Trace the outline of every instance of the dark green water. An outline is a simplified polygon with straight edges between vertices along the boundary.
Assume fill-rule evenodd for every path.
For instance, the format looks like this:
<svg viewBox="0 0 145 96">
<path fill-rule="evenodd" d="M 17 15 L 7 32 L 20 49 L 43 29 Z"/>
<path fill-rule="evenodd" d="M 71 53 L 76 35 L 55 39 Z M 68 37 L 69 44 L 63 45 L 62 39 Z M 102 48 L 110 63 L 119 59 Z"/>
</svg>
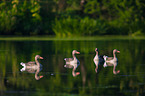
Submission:
<svg viewBox="0 0 145 96">
<path fill-rule="evenodd" d="M 130 95 L 140 96 L 145 95 L 145 40 L 118 40 L 82 41 L 59 41 L 54 41 L 0 41 L 0 96 L 51 96 L 55 95 L 62 96 L 94 96 L 99 95 L 108 96 L 116 96 L 120 95 L 122 96 L 127 95 L 132 96 Z M 98 73 L 95 72 L 95 65 L 93 61 L 95 54 L 95 48 L 99 48 L 99 55 L 105 55 L 112 56 L 112 50 L 117 49 L 121 51 L 117 56 L 118 60 L 118 64 L 115 70 L 120 70 L 120 74 L 114 75 L 112 71 L 114 67 L 108 67 L 104 68 L 103 65 L 99 65 Z M 23 67 L 19 64 L 22 62 L 34 61 L 35 55 L 38 54 L 44 58 L 43 60 L 39 60 L 43 67 L 41 71 L 40 71 L 38 75 L 43 75 L 43 78 L 36 80 L 35 77 L 35 73 L 23 72 L 19 70 Z M 71 52 L 75 49 L 81 53 L 76 55 L 80 63 L 76 71 L 81 73 L 77 77 L 73 77 L 71 73 L 72 69 L 67 69 L 63 67 L 65 63 L 64 58 L 68 57 L 72 57 Z"/>
</svg>

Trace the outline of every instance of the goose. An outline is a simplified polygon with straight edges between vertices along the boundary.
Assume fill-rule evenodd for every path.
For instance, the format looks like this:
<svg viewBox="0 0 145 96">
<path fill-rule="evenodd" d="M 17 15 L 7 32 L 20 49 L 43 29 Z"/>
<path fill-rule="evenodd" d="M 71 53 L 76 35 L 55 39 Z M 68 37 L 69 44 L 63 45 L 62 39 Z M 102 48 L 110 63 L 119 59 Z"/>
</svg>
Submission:
<svg viewBox="0 0 145 96">
<path fill-rule="evenodd" d="M 106 60 L 105 58 L 106 63 L 110 63 L 117 62 L 117 60 L 116 53 L 120 53 L 121 52 L 116 49 L 114 49 L 113 52 L 113 57 L 108 57 L 107 55 Z"/>
<path fill-rule="evenodd" d="M 43 66 L 39 63 L 38 59 L 42 59 L 44 58 L 39 55 L 36 55 L 35 57 L 35 61 L 31 61 L 27 63 L 22 63 L 24 62 L 19 63 L 24 67 L 20 70 L 23 71 L 25 71 L 25 69 L 33 68 L 37 68 L 36 69 L 40 67 L 41 67 Z"/>
<path fill-rule="evenodd" d="M 113 69 L 113 74 L 117 74 L 121 71 L 119 70 L 116 71 L 116 68 L 118 60 L 116 56 L 116 53 L 120 53 L 121 52 L 116 49 L 114 49 L 113 52 L 113 57 L 109 57 L 104 55 L 103 57 L 105 61 L 103 66 L 105 67 L 110 66 L 114 66 Z"/>
<path fill-rule="evenodd" d="M 80 64 L 79 60 L 76 58 L 75 54 L 79 54 L 81 53 L 75 50 L 73 50 L 72 53 L 73 58 L 66 58 L 64 59 L 66 63 L 64 66 L 66 68 L 73 68 L 72 73 L 73 77 L 74 77 L 80 74 L 80 72 L 75 72 L 75 71 Z"/>
<path fill-rule="evenodd" d="M 103 57 L 99 55 L 99 51 L 97 47 L 95 50 L 96 54 L 93 60 L 96 66 L 95 70 L 97 74 L 98 65 L 103 63 L 104 62 L 104 58 Z"/>
<path fill-rule="evenodd" d="M 99 62 L 98 49 L 97 47 L 95 50 L 96 54 L 93 60 L 96 66 L 95 70 L 97 74 L 97 72 Z"/>
</svg>

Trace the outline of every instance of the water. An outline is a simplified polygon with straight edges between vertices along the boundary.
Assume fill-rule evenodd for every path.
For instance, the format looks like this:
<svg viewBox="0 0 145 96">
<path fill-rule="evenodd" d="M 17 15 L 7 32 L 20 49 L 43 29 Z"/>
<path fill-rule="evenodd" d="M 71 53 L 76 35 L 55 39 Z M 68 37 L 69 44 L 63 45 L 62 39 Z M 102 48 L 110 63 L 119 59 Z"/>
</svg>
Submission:
<svg viewBox="0 0 145 96">
<path fill-rule="evenodd" d="M 52 41 L 0 41 L 0 96 L 50 96 L 54 95 L 63 96 L 88 96 L 105 95 L 103 96 L 130 95 L 134 95 L 138 96 L 145 95 L 145 69 L 144 71 L 145 65 L 145 40 L 96 40 L 89 41 L 85 40 L 77 41 L 59 41 L 56 40 Z M 103 55 L 112 56 L 112 49 L 118 49 L 121 53 L 117 53 L 118 63 L 116 70 L 120 70 L 120 73 L 116 74 L 117 75 L 113 74 L 113 66 L 105 67 L 104 69 L 103 65 L 99 65 L 98 73 L 95 72 L 95 65 L 93 61 L 95 54 L 95 48 L 99 48 L 99 55 Z M 38 61 L 43 65 L 42 70 L 39 70 L 38 76 L 44 76 L 38 80 L 36 80 L 35 75 L 35 71 L 31 70 L 31 73 L 25 71 L 23 72 L 20 71 L 22 67 L 19 63 L 24 62 L 34 61 L 35 55 L 40 54 L 44 59 Z M 80 75 L 73 77 L 72 74 L 72 69 L 64 68 L 65 63 L 64 58 L 72 57 L 71 51 L 75 49 L 81 53 L 76 56 L 80 62 L 80 64 L 75 72 L 80 72 Z"/>
</svg>

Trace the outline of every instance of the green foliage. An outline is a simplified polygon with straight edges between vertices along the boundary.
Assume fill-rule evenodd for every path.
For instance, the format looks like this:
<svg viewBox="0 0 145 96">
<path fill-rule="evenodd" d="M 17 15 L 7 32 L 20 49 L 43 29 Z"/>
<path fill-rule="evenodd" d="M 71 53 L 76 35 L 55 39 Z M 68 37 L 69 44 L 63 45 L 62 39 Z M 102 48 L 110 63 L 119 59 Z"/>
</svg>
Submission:
<svg viewBox="0 0 145 96">
<path fill-rule="evenodd" d="M 145 1 L 141 0 L 86 0 L 13 0 L 9 2 L 4 0 L 0 2 L 0 35 L 40 35 L 38 34 L 49 35 L 66 36 L 71 36 L 76 35 L 80 36 L 85 35 L 85 36 L 100 35 L 128 35 L 133 36 L 139 33 L 140 31 L 140 34 L 145 34 L 145 27 L 144 29 L 145 23 L 145 19 L 144 21 L 145 15 L 144 16 L 145 10 Z"/>
<path fill-rule="evenodd" d="M 140 0 L 107 0 L 87 0 L 87 4 L 85 6 L 84 12 L 87 14 L 91 14 L 92 16 L 96 18 L 99 17 L 101 19 L 106 20 L 104 21 L 109 21 L 109 34 L 117 34 L 126 35 L 130 35 L 138 31 L 142 31 L 140 32 L 143 33 L 144 27 L 141 26 L 144 26 L 144 18 L 142 16 L 144 11 L 145 2 L 144 2 Z M 114 33 L 113 31 L 114 29 Z"/>
<path fill-rule="evenodd" d="M 30 0 L 32 1 L 30 2 L 26 0 L 25 0 L 22 5 L 19 6 L 23 6 L 19 9 L 20 14 L 19 12 L 20 15 L 17 15 L 18 20 L 17 27 L 18 25 L 18 30 L 22 30 L 22 33 L 21 34 L 25 35 L 29 35 L 38 34 L 40 30 L 39 30 L 40 28 L 39 27 L 41 20 L 41 16 L 39 14 L 40 6 L 38 2 L 34 0 Z"/>
<path fill-rule="evenodd" d="M 101 10 L 100 7 L 100 2 L 97 1 L 99 0 L 86 0 L 88 1 L 86 5 L 85 6 L 84 12 L 90 14 L 96 14 L 97 15 L 98 13 L 98 16 L 101 11 L 99 10 Z"/>
<path fill-rule="evenodd" d="M 70 11 L 79 10 L 80 8 L 80 0 L 68 0 L 66 1 L 67 5 L 66 11 Z"/>
<path fill-rule="evenodd" d="M 6 3 L 5 2 L 1 2 L 3 3 L 0 3 L 0 10 L 1 8 L 0 13 L 0 23 L 1 21 L 0 26 L 0 33 L 3 34 L 4 34 L 3 31 L 5 31 L 5 34 L 9 34 L 10 31 L 14 29 L 14 26 L 16 22 L 16 18 L 14 17 L 15 11 L 12 9 L 10 9 L 8 8 Z M 11 7 L 15 7 L 14 8 L 16 7 L 15 4 Z"/>
<path fill-rule="evenodd" d="M 132 36 L 140 36 L 144 35 L 139 29 L 138 31 L 133 33 Z"/>
<path fill-rule="evenodd" d="M 31 0 L 31 2 L 29 2 L 26 0 L 19 2 L 19 0 L 13 0 L 12 2 L 8 3 L 4 1 L 1 4 L 0 2 L 0 7 L 1 11 L 0 12 L 0 22 L 3 22 L 0 25 L 0 32 L 2 32 L 1 34 L 25 34 L 23 35 L 28 34 L 38 34 L 39 29 L 37 27 L 41 20 L 41 16 L 39 14 L 40 6 L 38 2 L 34 0 Z M 20 32 L 18 33 L 14 33 L 17 32 L 20 30 L 21 30 L 21 33 Z M 30 33 L 31 31 L 33 32 L 31 33 Z M 33 31 L 31 30 L 33 29 Z M 25 32 L 27 33 L 24 33 Z"/>
<path fill-rule="evenodd" d="M 107 26 L 106 25 L 103 21 L 92 19 L 88 17 L 87 17 L 80 19 L 68 17 L 68 18 L 59 19 L 55 19 L 55 22 L 53 26 L 53 30 L 57 36 L 64 36 L 62 37 L 76 35 L 82 36 L 80 35 L 89 35 L 89 36 L 98 34 L 102 35 L 105 34 L 106 30 L 107 30 Z"/>
</svg>

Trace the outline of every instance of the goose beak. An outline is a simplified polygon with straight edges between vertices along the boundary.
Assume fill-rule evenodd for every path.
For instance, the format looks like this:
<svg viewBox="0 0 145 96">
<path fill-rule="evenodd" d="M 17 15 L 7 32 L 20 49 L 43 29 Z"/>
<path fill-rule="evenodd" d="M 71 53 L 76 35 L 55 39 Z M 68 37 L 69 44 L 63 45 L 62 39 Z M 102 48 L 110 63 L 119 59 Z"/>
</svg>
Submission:
<svg viewBox="0 0 145 96">
<path fill-rule="evenodd" d="M 76 76 L 80 74 L 80 72 L 76 72 Z"/>
<path fill-rule="evenodd" d="M 120 51 L 117 51 L 117 53 L 120 53 Z"/>
<path fill-rule="evenodd" d="M 43 59 L 43 57 L 40 57 L 40 59 Z"/>
<path fill-rule="evenodd" d="M 38 76 L 41 78 L 43 78 L 43 76 Z"/>
<path fill-rule="evenodd" d="M 80 52 L 75 52 L 78 54 L 80 54 Z"/>
<path fill-rule="evenodd" d="M 120 73 L 120 70 L 118 70 L 117 73 Z"/>
</svg>

